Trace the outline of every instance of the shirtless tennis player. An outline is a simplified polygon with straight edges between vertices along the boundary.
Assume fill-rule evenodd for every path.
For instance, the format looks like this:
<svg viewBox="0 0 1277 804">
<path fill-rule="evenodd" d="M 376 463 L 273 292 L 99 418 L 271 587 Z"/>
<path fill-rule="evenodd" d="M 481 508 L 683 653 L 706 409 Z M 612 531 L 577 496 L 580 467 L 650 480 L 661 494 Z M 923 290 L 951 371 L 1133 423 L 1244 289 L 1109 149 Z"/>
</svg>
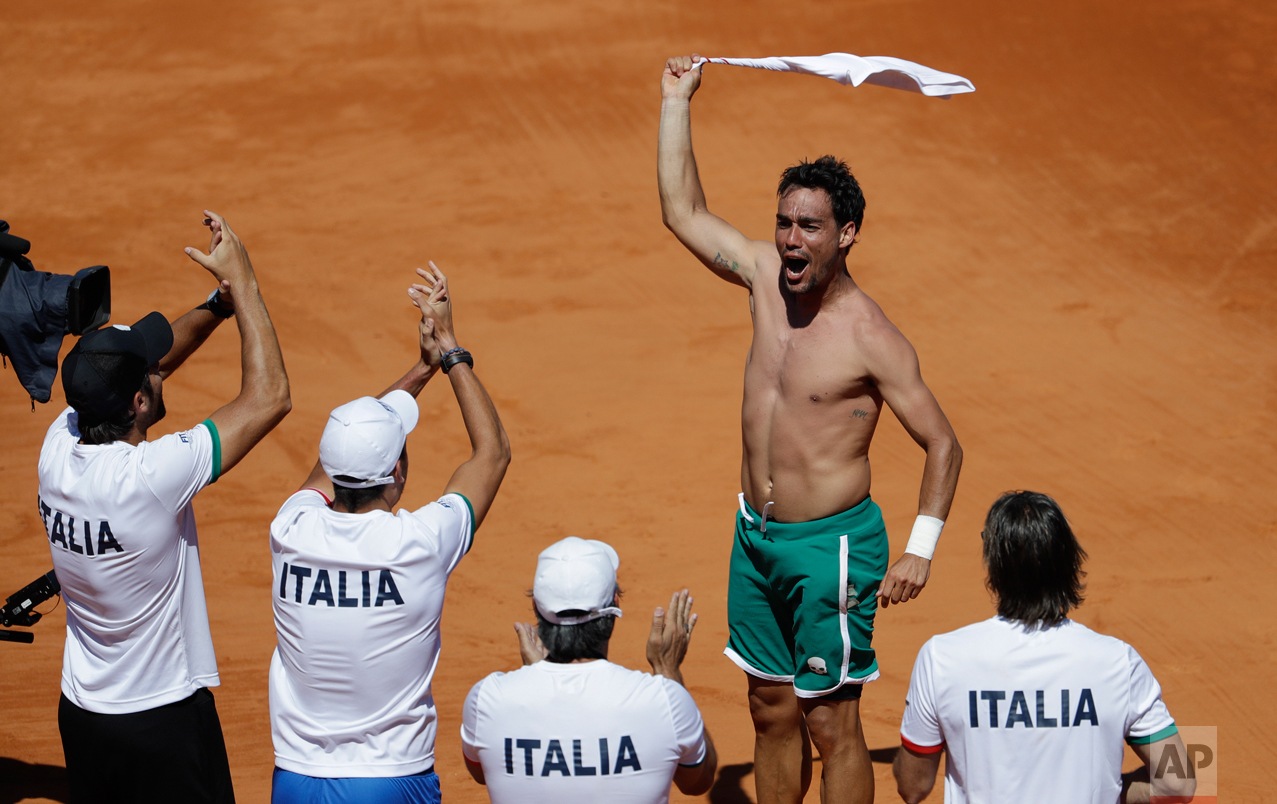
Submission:
<svg viewBox="0 0 1277 804">
<path fill-rule="evenodd" d="M 932 553 L 955 491 L 963 455 L 949 422 L 921 378 L 916 351 L 849 275 L 846 260 L 862 222 L 865 199 L 844 163 L 829 156 L 785 170 L 779 187 L 774 244 L 753 240 L 708 211 L 691 144 L 689 104 L 702 79 L 694 56 L 669 58 L 662 77 L 658 177 L 664 223 L 716 275 L 748 289 L 755 333 L 746 365 L 742 422 L 743 440 L 742 487 L 729 580 L 729 657 L 747 673 L 750 709 L 756 731 L 755 776 L 758 804 L 800 802 L 811 780 L 811 742 L 822 759 L 822 802 L 871 802 L 874 777 L 859 718 L 861 686 L 879 676 L 871 639 L 875 609 L 915 598 L 928 580 Z M 884 401 L 926 453 L 917 520 L 905 553 L 888 571 L 889 545 L 879 508 L 870 498 L 869 447 Z"/>
</svg>

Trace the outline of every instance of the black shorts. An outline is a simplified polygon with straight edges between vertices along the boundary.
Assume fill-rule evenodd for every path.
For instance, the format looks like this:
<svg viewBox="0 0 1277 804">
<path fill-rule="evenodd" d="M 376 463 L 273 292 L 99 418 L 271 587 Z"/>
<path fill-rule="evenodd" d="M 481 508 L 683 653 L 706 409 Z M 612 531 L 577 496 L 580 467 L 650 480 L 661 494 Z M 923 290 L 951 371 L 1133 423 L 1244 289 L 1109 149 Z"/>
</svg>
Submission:
<svg viewBox="0 0 1277 804">
<path fill-rule="evenodd" d="M 234 797 L 226 749 L 212 693 L 202 688 L 186 699 L 149 710 L 125 714 L 98 714 L 81 709 L 62 695 L 58 715 L 72 803 L 89 802 L 151 803 L 178 802 L 233 804 Z"/>
</svg>

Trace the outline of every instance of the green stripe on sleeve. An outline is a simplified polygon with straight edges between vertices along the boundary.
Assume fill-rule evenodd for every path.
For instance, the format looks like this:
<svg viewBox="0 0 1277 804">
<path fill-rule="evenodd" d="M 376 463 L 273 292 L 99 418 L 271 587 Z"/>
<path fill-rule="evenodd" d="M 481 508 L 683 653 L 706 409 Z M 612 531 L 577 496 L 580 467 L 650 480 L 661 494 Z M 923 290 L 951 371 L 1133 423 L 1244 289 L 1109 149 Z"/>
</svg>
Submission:
<svg viewBox="0 0 1277 804">
<path fill-rule="evenodd" d="M 222 449 L 220 441 L 220 435 L 216 426 L 211 419 L 206 419 L 203 423 L 210 433 L 212 442 L 212 466 L 209 484 L 215 483 L 219 479 L 222 469 Z"/>
<path fill-rule="evenodd" d="M 464 552 L 468 553 L 473 545 L 475 530 L 475 520 L 473 507 L 470 501 L 464 495 L 454 492 L 452 493 L 461 498 L 466 503 L 470 518 L 470 527 L 469 540 Z"/>
<path fill-rule="evenodd" d="M 1146 745 L 1163 740 L 1177 733 L 1178 729 L 1176 724 L 1172 723 L 1171 725 L 1150 735 L 1141 737 L 1128 737 L 1126 741 L 1132 745 Z"/>
</svg>

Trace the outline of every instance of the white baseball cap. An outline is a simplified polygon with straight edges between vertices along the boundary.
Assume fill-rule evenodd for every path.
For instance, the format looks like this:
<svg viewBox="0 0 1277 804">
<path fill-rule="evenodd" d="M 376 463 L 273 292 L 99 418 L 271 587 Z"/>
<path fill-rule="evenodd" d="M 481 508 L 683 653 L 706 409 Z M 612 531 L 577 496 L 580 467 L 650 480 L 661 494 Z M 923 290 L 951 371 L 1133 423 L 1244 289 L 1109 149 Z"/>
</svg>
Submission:
<svg viewBox="0 0 1277 804">
<path fill-rule="evenodd" d="M 402 453 L 408 434 L 414 429 L 419 417 L 418 405 L 412 395 L 402 390 L 394 390 L 381 398 L 363 397 L 338 407 L 331 413 L 320 441 L 320 462 L 329 478 L 336 485 L 348 488 L 365 488 L 393 483 L 394 468 Z M 360 482 L 350 482 L 337 479 L 338 475 L 360 479 Z"/>
<path fill-rule="evenodd" d="M 623 611 L 613 605 L 616 592 L 616 571 L 619 566 L 619 556 L 611 546 L 601 541 L 568 537 L 553 544 L 539 554 L 533 589 L 534 602 L 539 614 L 553 624 L 572 625 L 588 622 L 608 615 L 621 616 Z M 559 616 L 560 611 L 585 611 L 583 615 Z"/>
</svg>

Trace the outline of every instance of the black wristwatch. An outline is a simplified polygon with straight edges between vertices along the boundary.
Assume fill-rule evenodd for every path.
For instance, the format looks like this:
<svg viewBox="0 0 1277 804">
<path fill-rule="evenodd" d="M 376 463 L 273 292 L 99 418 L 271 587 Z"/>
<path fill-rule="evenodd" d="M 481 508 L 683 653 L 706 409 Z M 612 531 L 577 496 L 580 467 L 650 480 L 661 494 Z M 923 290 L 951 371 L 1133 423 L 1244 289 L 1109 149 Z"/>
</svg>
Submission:
<svg viewBox="0 0 1277 804">
<path fill-rule="evenodd" d="M 200 305 L 195 309 L 203 309 L 207 310 L 219 319 L 228 319 L 234 315 L 234 309 L 225 306 L 221 300 L 220 288 L 216 288 L 209 296 L 205 303 Z"/>
<path fill-rule="evenodd" d="M 466 350 L 459 347 L 455 347 L 444 354 L 441 363 L 441 367 L 446 375 L 455 366 L 461 363 L 465 363 L 473 369 L 474 361 L 472 355 Z"/>
</svg>

